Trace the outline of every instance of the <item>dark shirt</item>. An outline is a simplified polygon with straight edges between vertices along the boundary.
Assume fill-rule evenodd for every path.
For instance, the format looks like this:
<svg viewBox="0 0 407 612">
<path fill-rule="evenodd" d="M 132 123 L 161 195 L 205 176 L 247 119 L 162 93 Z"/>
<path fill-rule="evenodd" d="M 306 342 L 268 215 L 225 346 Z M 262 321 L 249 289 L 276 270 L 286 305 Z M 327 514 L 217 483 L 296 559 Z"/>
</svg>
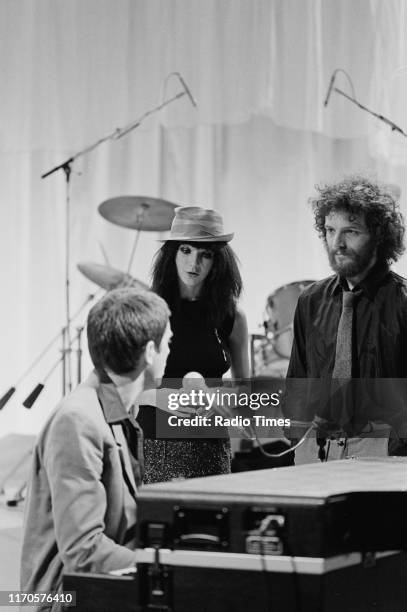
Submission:
<svg viewBox="0 0 407 612">
<path fill-rule="evenodd" d="M 207 385 L 212 386 L 219 383 L 223 375 L 229 368 L 231 363 L 228 348 L 228 341 L 233 328 L 234 320 L 234 315 L 228 314 L 217 329 L 207 319 L 205 305 L 199 300 L 193 301 L 182 299 L 172 309 L 170 323 L 173 334 L 169 353 L 161 387 L 181 389 L 184 375 L 192 371 L 199 372 L 205 379 Z M 168 425 L 168 415 L 149 406 L 141 406 L 137 418 L 145 437 L 149 439 L 156 439 L 156 430 L 163 432 L 171 431 Z M 218 426 L 215 437 L 221 436 L 222 430 Z M 229 437 L 226 427 L 222 432 L 225 438 Z M 188 427 L 190 433 L 194 430 Z"/>
<path fill-rule="evenodd" d="M 105 419 L 109 426 L 116 425 L 121 425 L 128 447 L 131 466 L 137 487 L 141 486 L 144 470 L 143 441 L 143 433 L 139 424 L 133 416 L 131 412 L 126 411 L 116 388 L 107 375 L 100 375 L 101 381 L 97 393 L 98 397 Z M 126 477 L 126 472 L 122 463 L 123 476 L 133 496 L 132 485 L 128 481 Z M 112 430 L 113 435 L 115 438 L 113 428 Z"/>
<path fill-rule="evenodd" d="M 234 323 L 234 315 L 227 315 L 221 325 L 217 328 L 207 320 L 207 306 L 199 300 L 193 301 L 182 299 L 173 307 L 170 322 L 173 334 L 170 351 L 165 368 L 164 379 L 181 379 L 187 372 L 197 371 L 206 379 L 218 379 L 230 368 L 230 359 L 228 351 L 228 342 Z"/>
<path fill-rule="evenodd" d="M 407 281 L 390 270 L 385 263 L 377 263 L 360 284 L 351 290 L 358 293 L 354 306 L 352 343 L 353 347 L 352 372 L 353 380 L 347 391 L 346 402 L 352 419 L 362 424 L 370 420 L 381 420 L 399 428 L 405 421 L 406 380 L 407 376 Z M 314 382 L 311 386 L 288 381 L 285 409 L 286 416 L 302 421 L 308 421 L 325 410 L 330 387 L 335 358 L 337 330 L 342 307 L 342 292 L 349 289 L 345 280 L 336 275 L 310 285 L 299 298 L 294 320 L 294 339 L 287 379 L 309 378 Z"/>
</svg>

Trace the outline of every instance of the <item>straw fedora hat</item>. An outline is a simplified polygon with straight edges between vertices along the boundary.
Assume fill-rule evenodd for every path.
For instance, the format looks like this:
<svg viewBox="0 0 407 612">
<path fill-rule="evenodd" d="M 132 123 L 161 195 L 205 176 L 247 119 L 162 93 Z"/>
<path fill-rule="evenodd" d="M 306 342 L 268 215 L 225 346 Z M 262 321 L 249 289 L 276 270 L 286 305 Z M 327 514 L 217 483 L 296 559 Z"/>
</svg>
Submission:
<svg viewBox="0 0 407 612">
<path fill-rule="evenodd" d="M 197 207 L 192 207 L 184 206 L 176 209 L 169 236 L 160 242 L 173 241 L 198 242 L 228 242 L 233 238 L 234 233 L 224 233 L 222 216 L 214 210 Z"/>
</svg>

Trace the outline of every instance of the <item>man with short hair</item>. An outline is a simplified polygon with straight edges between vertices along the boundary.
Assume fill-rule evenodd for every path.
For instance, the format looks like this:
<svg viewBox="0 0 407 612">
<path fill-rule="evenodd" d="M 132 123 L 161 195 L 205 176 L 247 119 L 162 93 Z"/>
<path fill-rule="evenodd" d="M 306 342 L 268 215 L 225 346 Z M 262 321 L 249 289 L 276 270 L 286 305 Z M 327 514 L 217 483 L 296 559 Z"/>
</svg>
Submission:
<svg viewBox="0 0 407 612">
<path fill-rule="evenodd" d="M 387 454 L 388 436 L 391 425 L 400 437 L 405 437 L 405 379 L 407 375 L 407 281 L 389 269 L 390 263 L 397 260 L 404 250 L 404 222 L 392 193 L 378 183 L 362 176 L 351 176 L 338 183 L 319 187 L 317 196 L 311 200 L 315 218 L 315 226 L 324 243 L 334 275 L 309 286 L 299 298 L 294 321 L 294 340 L 288 373 L 285 412 L 299 428 L 293 437 L 300 437 L 313 421 L 314 427 L 312 434 L 296 451 L 296 463 L 359 456 Z"/>
<path fill-rule="evenodd" d="M 125 288 L 109 292 L 90 310 L 87 325 L 88 344 L 95 371 L 58 405 L 43 429 L 36 444 L 26 509 L 22 555 L 21 589 L 31 592 L 57 592 L 61 587 L 63 571 L 103 573 L 135 564 L 134 529 L 136 518 L 136 491 L 142 477 L 142 434 L 131 410 L 143 388 L 145 370 L 149 368 L 154 379 L 160 380 L 164 371 L 170 341 L 169 310 L 165 302 L 154 293 Z M 39 610 L 51 609 L 45 603 Z"/>
</svg>

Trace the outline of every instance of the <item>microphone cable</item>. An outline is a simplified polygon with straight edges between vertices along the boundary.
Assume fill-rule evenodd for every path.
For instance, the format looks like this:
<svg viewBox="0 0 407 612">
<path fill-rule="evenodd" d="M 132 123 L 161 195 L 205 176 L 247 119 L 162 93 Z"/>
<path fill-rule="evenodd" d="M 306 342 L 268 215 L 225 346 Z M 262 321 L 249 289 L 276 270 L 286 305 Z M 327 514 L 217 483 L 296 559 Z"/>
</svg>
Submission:
<svg viewBox="0 0 407 612">
<path fill-rule="evenodd" d="M 279 453 L 270 453 L 265 451 L 261 443 L 257 434 L 253 429 L 251 425 L 248 426 L 251 436 L 251 438 L 257 440 L 259 450 L 262 455 L 268 458 L 279 458 L 293 452 L 303 444 L 313 430 L 318 428 L 316 423 L 312 422 L 300 440 L 294 445 Z"/>
</svg>

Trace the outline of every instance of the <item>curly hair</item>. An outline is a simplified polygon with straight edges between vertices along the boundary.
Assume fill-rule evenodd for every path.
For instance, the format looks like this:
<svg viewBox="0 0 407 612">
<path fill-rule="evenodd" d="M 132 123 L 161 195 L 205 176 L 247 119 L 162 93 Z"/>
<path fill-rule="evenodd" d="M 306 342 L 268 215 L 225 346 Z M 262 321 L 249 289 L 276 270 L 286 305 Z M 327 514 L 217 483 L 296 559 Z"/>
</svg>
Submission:
<svg viewBox="0 0 407 612">
<path fill-rule="evenodd" d="M 206 307 L 208 320 L 216 326 L 222 323 L 227 314 L 233 314 L 236 308 L 236 303 L 242 291 L 242 279 L 238 268 L 236 256 L 230 246 L 223 242 L 208 243 L 200 242 L 166 241 L 156 255 L 153 263 L 152 274 L 152 290 L 165 299 L 173 312 L 180 304 L 180 296 L 177 270 L 175 260 L 178 249 L 181 244 L 189 244 L 195 247 L 211 250 L 213 254 L 213 264 L 204 284 L 200 298 Z"/>
<path fill-rule="evenodd" d="M 322 239 L 326 241 L 325 217 L 333 211 L 344 211 L 350 214 L 357 215 L 364 214 L 366 225 L 377 246 L 377 260 L 390 263 L 397 260 L 405 250 L 404 243 L 405 225 L 403 216 L 400 212 L 396 199 L 388 187 L 362 175 L 352 175 L 336 183 L 316 186 L 319 195 L 310 199 L 315 219 L 315 227 Z"/>
</svg>

